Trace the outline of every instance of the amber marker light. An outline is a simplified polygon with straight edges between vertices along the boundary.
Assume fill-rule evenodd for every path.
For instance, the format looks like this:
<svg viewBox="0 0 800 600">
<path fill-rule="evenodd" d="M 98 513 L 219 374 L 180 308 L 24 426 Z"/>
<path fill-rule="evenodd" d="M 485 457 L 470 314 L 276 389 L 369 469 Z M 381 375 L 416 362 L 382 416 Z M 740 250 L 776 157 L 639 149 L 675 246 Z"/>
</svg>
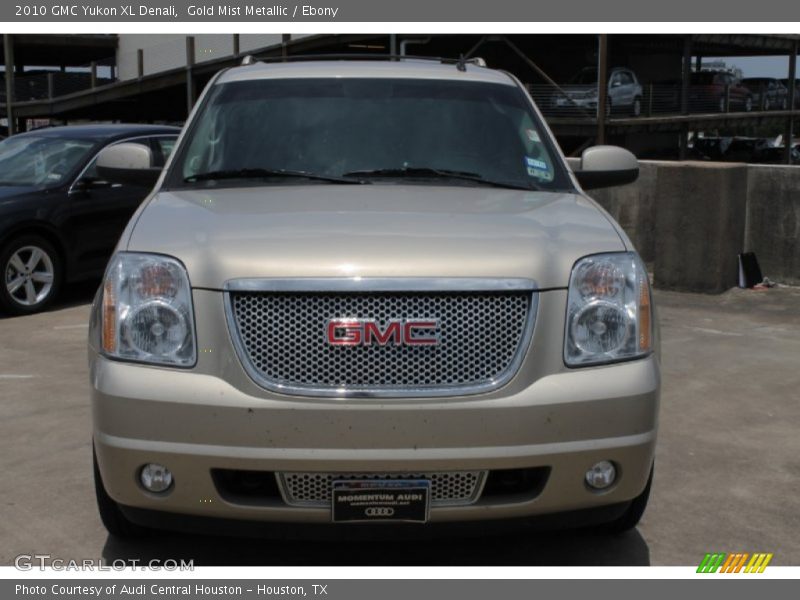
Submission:
<svg viewBox="0 0 800 600">
<path fill-rule="evenodd" d="M 116 305 L 113 281 L 109 277 L 104 284 L 104 288 L 102 306 L 102 347 L 105 352 L 112 353 L 116 351 Z"/>
<path fill-rule="evenodd" d="M 652 312 L 650 295 L 649 282 L 645 276 L 641 281 L 639 289 L 639 351 L 650 351 L 652 343 L 652 327 L 651 320 Z"/>
</svg>

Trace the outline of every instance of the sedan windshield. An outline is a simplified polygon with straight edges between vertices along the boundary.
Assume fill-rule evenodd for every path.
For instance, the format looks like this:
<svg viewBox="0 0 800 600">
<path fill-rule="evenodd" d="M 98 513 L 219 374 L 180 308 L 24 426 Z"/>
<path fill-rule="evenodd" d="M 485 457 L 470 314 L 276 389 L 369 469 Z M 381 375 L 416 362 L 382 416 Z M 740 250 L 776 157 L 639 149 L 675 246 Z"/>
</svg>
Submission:
<svg viewBox="0 0 800 600">
<path fill-rule="evenodd" d="M 523 93 L 511 85 L 438 80 L 324 78 L 312 79 L 253 80 L 220 84 L 212 89 L 166 180 L 169 187 L 198 187 L 242 185 L 385 184 L 393 183 L 507 187 L 514 189 L 564 189 L 572 188 L 548 136 Z"/>
<path fill-rule="evenodd" d="M 0 185 L 48 187 L 60 185 L 88 156 L 95 143 L 93 140 L 69 139 L 46 136 L 25 135 L 23 136 L 13 136 L 0 142 Z"/>
</svg>

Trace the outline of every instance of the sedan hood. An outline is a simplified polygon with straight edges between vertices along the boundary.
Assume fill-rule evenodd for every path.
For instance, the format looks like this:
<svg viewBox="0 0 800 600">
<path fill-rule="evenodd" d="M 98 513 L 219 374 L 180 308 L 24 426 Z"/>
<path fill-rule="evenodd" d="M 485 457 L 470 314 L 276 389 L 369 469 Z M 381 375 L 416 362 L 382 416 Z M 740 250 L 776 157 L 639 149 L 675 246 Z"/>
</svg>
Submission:
<svg viewBox="0 0 800 600">
<path fill-rule="evenodd" d="M 11 199 L 26 195 L 37 190 L 37 188 L 32 186 L 13 186 L 8 185 L 4 186 L 0 186 L 0 202 L 4 200 Z"/>
<path fill-rule="evenodd" d="M 570 85 L 568 89 L 564 90 L 567 96 L 574 97 L 582 97 L 586 96 L 591 92 L 595 91 L 599 88 L 597 86 L 592 84 L 586 85 Z"/>
<path fill-rule="evenodd" d="M 128 250 L 161 253 L 177 257 L 186 265 L 193 287 L 221 289 L 228 280 L 242 278 L 359 277 L 463 277 L 528 278 L 536 281 L 540 289 L 567 286 L 571 268 L 577 259 L 591 253 L 625 250 L 624 244 L 606 215 L 587 199 L 577 194 L 521 191 L 479 187 L 371 184 L 367 185 L 308 185 L 159 192 L 141 213 L 128 241 Z"/>
</svg>

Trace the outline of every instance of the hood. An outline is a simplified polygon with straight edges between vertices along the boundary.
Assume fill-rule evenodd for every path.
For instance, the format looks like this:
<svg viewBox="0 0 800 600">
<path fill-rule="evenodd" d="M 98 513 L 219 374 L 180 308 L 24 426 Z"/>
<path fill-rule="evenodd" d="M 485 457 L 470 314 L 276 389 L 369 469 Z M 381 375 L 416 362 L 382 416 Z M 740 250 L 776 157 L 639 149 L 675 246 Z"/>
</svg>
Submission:
<svg viewBox="0 0 800 600">
<path fill-rule="evenodd" d="M 592 92 L 597 92 L 598 86 L 594 84 L 570 84 L 564 91 L 567 96 L 574 97 L 581 97 L 588 96 Z"/>
<path fill-rule="evenodd" d="M 578 258 L 592 253 L 624 250 L 624 244 L 605 214 L 589 200 L 579 194 L 519 191 L 482 187 L 396 185 L 376 184 L 368 185 L 313 185 L 159 192 L 142 211 L 128 241 L 128 250 L 164 253 L 179 258 L 187 267 L 192 287 L 221 289 L 227 280 L 239 278 L 356 277 L 478 277 L 527 278 L 535 280 L 540 288 L 567 287 L 571 267 Z"/>
<path fill-rule="evenodd" d="M 8 185 L 6 186 L 0 186 L 0 203 L 4 200 L 11 199 L 37 191 L 38 188 L 31 186 L 12 186 Z"/>
</svg>

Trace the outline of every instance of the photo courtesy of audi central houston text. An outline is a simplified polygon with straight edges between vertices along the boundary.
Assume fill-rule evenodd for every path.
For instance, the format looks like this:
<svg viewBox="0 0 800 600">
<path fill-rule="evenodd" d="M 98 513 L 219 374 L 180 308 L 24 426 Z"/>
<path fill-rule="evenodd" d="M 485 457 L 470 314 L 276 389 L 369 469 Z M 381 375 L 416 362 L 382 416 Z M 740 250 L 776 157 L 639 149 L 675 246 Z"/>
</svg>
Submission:
<svg viewBox="0 0 800 600">
<path fill-rule="evenodd" d="M 793 414 L 779 369 L 796 352 L 797 314 L 796 240 L 768 212 L 785 210 L 798 181 L 791 151 L 797 92 L 770 74 L 794 67 L 799 36 L 631 35 L 83 35 L 5 34 L 5 135 L 0 147 L 0 333 L 16 345 L 0 350 L 0 388 L 21 407 L 8 409 L 16 430 L 5 447 L 24 467 L 8 463 L 30 505 L 54 511 L 33 534 L 11 529 L 15 540 L 36 539 L 2 549 L 9 564 L 21 550 L 124 559 L 168 553 L 213 564 L 274 559 L 270 556 L 225 557 L 226 547 L 259 548 L 270 539 L 289 540 L 289 561 L 349 560 L 301 554 L 293 540 L 434 540 L 445 549 L 484 535 L 511 540 L 508 553 L 469 560 L 574 564 L 699 564 L 706 552 L 769 552 L 785 564 L 791 544 L 780 534 L 788 496 Z M 704 508 L 721 496 L 741 499 L 732 516 L 747 514 L 756 496 L 764 509 L 758 526 L 736 535 Z M 757 466 L 770 442 L 781 448 L 765 470 Z M 774 384 L 756 406 L 750 386 L 766 386 Z M 769 208 L 758 203 L 767 178 L 771 181 Z M 740 359 L 746 345 L 756 359 L 751 372 Z M 449 560 L 421 551 L 419 564 Z M 13 521 L 20 509 L 7 504 L 0 512 Z M 48 453 L 25 449 L 35 439 Z"/>
</svg>

